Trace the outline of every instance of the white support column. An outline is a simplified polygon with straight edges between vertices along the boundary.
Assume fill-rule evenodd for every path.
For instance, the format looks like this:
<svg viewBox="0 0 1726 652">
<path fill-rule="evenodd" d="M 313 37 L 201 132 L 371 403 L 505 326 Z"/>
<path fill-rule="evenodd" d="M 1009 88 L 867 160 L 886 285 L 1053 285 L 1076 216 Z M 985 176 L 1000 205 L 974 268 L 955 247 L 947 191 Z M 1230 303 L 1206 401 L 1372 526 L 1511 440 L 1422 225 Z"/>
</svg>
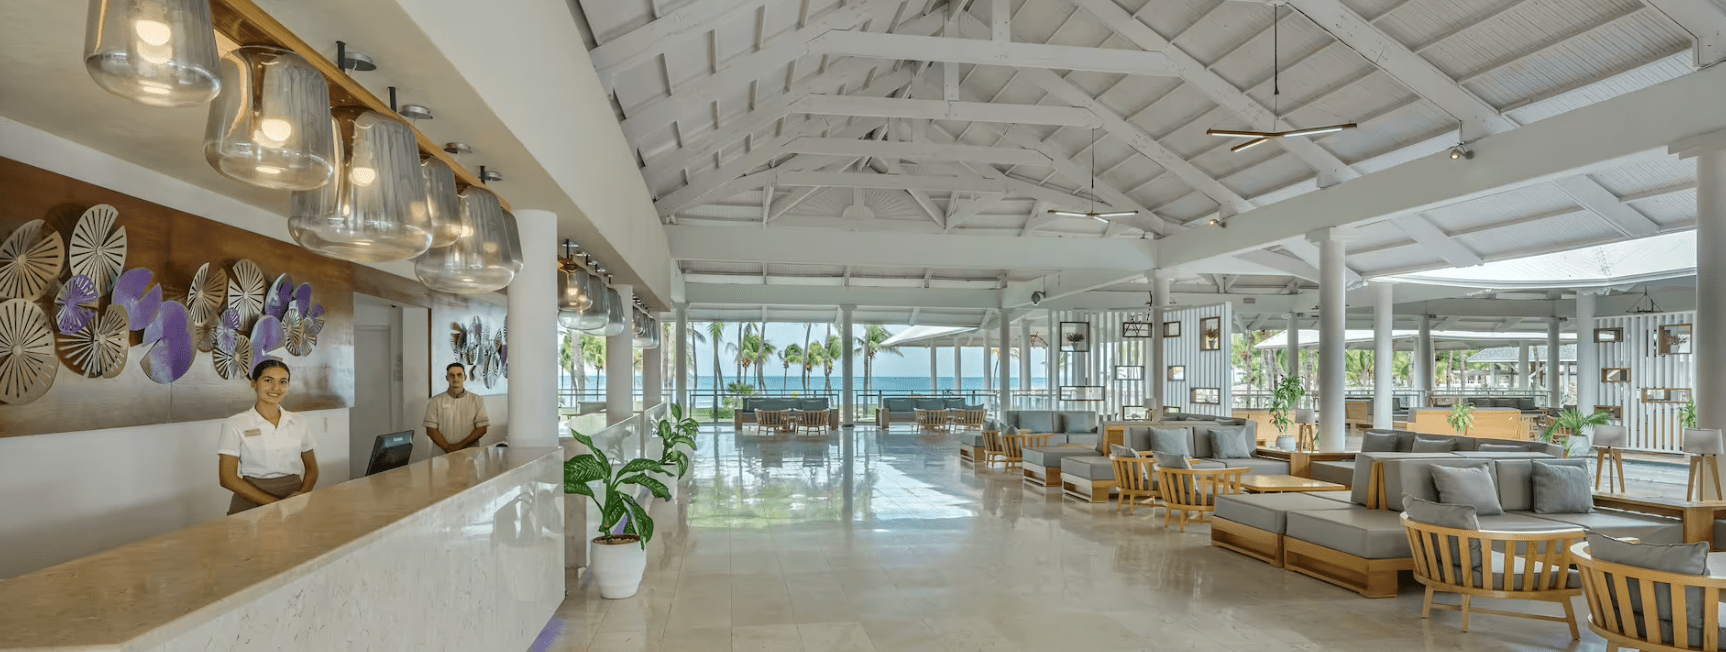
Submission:
<svg viewBox="0 0 1726 652">
<path fill-rule="evenodd" d="M 1321 316 L 1319 370 L 1320 414 L 1320 450 L 1327 452 L 1342 452 L 1346 447 L 1345 398 L 1346 350 L 1346 313 L 1347 269 L 1345 263 L 1345 243 L 1331 230 L 1327 229 L 1308 237 L 1318 240 L 1321 250 L 1320 312 Z"/>
<path fill-rule="evenodd" d="M 929 356 L 930 370 L 929 374 L 930 384 L 930 388 L 932 393 L 939 391 L 938 373 L 938 347 L 934 340 L 929 340 Z"/>
<path fill-rule="evenodd" d="M 854 389 L 854 341 L 853 325 L 854 305 L 841 305 L 841 335 L 843 344 L 842 369 L 842 395 L 841 404 L 842 408 L 841 421 L 843 425 L 854 425 L 855 404 Z"/>
<path fill-rule="evenodd" d="M 1059 393 L 1059 370 L 1058 361 L 1060 356 L 1058 343 L 1059 333 L 1056 315 L 1053 310 L 1047 310 L 1046 315 L 1047 329 L 1045 366 L 1046 388 L 1049 393 L 1049 401 L 1047 409 L 1057 409 Z"/>
<path fill-rule="evenodd" d="M 1172 302 L 1171 292 L 1173 279 L 1159 273 L 1153 272 L 1154 291 L 1152 299 L 1153 307 L 1150 369 L 1145 373 L 1151 389 L 1148 396 L 1151 400 L 1149 418 L 1157 421 L 1167 404 L 1167 374 L 1166 345 L 1162 329 L 1162 322 L 1167 318 L 1166 309 Z"/>
<path fill-rule="evenodd" d="M 1298 313 L 1290 312 L 1288 319 L 1288 327 L 1285 334 L 1286 346 L 1286 376 L 1299 379 L 1301 371 L 1300 352 L 1299 320 Z"/>
<path fill-rule="evenodd" d="M 1034 349 L 1032 342 L 1031 320 L 1028 315 L 1020 322 L 1020 370 L 1019 387 L 1021 391 L 1029 391 L 1032 387 L 1032 353 Z"/>
<path fill-rule="evenodd" d="M 606 338 L 605 362 L 607 424 L 612 425 L 627 419 L 635 413 L 633 394 L 634 384 L 633 338 L 632 329 L 626 327 L 622 333 Z M 614 289 L 618 292 L 624 305 L 629 306 L 633 304 L 633 288 L 629 285 L 614 285 Z"/>
<path fill-rule="evenodd" d="M 1561 408 L 1563 395 L 1562 388 L 1562 365 L 1560 353 L 1561 349 L 1559 330 L 1559 317 L 1550 317 L 1548 324 L 1546 379 L 1549 407 L 1556 409 Z"/>
<path fill-rule="evenodd" d="M 1386 429 L 1392 428 L 1392 414 L 1394 410 L 1393 356 L 1394 286 L 1389 283 L 1375 280 L 1374 349 L 1374 395 L 1372 418 L 1373 428 Z"/>
<path fill-rule="evenodd" d="M 688 385 L 688 303 L 676 305 L 676 321 L 674 354 L 676 358 L 674 365 L 674 370 L 677 376 L 674 382 L 675 388 L 674 401 L 681 406 L 687 417 L 693 418 L 694 407 L 691 403 Z"/>
<path fill-rule="evenodd" d="M 993 333 L 985 329 L 982 329 L 982 374 L 985 393 L 992 393 L 994 389 L 994 382 L 995 376 L 990 372 L 993 368 L 993 356 L 992 343 Z"/>
<path fill-rule="evenodd" d="M 1699 428 L 1726 428 L 1726 347 L 1712 339 L 1726 328 L 1726 302 L 1721 295 L 1726 289 L 1726 260 L 1721 259 L 1722 243 L 1726 243 L 1726 150 L 1715 149 L 1697 155 L 1698 200 L 1697 245 L 1697 307 L 1693 332 L 1693 363 L 1697 391 L 1695 397 Z"/>
<path fill-rule="evenodd" d="M 1010 409 L 1011 393 L 1012 334 L 1011 329 L 1011 312 L 1003 308 L 999 315 L 998 332 L 1000 367 L 998 373 L 997 398 L 999 410 L 1004 411 Z"/>
<path fill-rule="evenodd" d="M 664 384 L 662 359 L 664 347 L 662 346 L 642 350 L 642 362 L 643 408 L 649 408 L 655 406 L 663 401 L 663 388 Z"/>
<path fill-rule="evenodd" d="M 514 351 L 557 351 L 558 331 L 556 301 L 556 215 L 548 211 L 525 209 L 515 213 L 519 233 L 524 244 L 522 269 L 508 288 L 507 343 Z M 509 377 L 507 442 L 513 447 L 554 447 L 558 445 L 558 361 L 555 355 L 522 355 L 511 361 Z"/>
<path fill-rule="evenodd" d="M 1513 387 L 1517 389 L 1526 389 L 1529 385 L 1530 344 L 1526 341 L 1517 342 L 1518 352 Z"/>
<path fill-rule="evenodd" d="M 1418 372 L 1418 380 L 1415 385 L 1421 392 L 1421 403 L 1423 406 L 1433 393 L 1434 379 L 1436 366 L 1435 361 L 1435 351 L 1432 338 L 1432 314 L 1422 314 L 1420 321 L 1416 351 L 1416 359 L 1410 370 Z"/>
<path fill-rule="evenodd" d="M 1576 299 L 1577 367 L 1576 381 L 1578 410 L 1586 414 L 1591 414 L 1596 401 L 1596 386 L 1599 381 L 1599 368 L 1598 359 L 1592 337 L 1595 322 L 1596 298 L 1594 294 L 1579 292 Z"/>
<path fill-rule="evenodd" d="M 960 339 L 956 337 L 953 342 L 953 370 L 954 374 L 953 381 L 953 389 L 957 391 L 963 389 L 962 356 L 963 347 Z"/>
</svg>

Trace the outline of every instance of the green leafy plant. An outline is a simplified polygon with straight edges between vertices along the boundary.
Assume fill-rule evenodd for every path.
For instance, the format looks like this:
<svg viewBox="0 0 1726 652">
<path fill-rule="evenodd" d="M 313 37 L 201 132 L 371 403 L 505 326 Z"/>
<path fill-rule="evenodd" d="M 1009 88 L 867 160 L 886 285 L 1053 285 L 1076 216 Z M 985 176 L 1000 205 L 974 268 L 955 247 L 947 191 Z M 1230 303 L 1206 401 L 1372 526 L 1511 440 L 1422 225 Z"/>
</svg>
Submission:
<svg viewBox="0 0 1726 652">
<path fill-rule="evenodd" d="M 676 447 L 686 445 L 691 452 L 697 448 L 695 436 L 699 429 L 699 423 L 694 419 L 685 417 L 680 405 L 673 404 L 669 407 L 671 418 L 659 421 L 656 432 L 662 441 L 662 466 L 675 465 L 678 469 L 677 477 L 684 477 L 688 473 L 690 462 L 688 453 Z"/>
<path fill-rule="evenodd" d="M 1305 390 L 1297 377 L 1287 376 L 1277 383 L 1274 390 L 1270 409 L 1273 425 L 1284 434 L 1288 434 L 1289 426 L 1293 423 L 1291 414 L 1305 394 Z"/>
<path fill-rule="evenodd" d="M 1691 399 L 1681 409 L 1679 414 L 1683 427 L 1689 429 L 1697 428 L 1698 418 L 1697 410 L 1695 400 Z"/>
<path fill-rule="evenodd" d="M 1453 407 L 1447 418 L 1449 425 L 1463 436 L 1467 436 L 1474 423 L 1474 406 L 1470 403 L 1463 401 L 1458 401 Z"/>
<path fill-rule="evenodd" d="M 1578 408 L 1562 410 L 1551 424 L 1540 433 L 1539 438 L 1551 444 L 1559 431 L 1569 431 L 1572 436 L 1565 441 L 1565 451 L 1567 456 L 1574 454 L 1582 439 L 1578 436 L 1594 426 L 1609 425 L 1613 416 L 1607 411 L 1597 411 L 1585 416 Z"/>
<path fill-rule="evenodd" d="M 566 461 L 564 467 L 565 493 L 584 495 L 595 501 L 602 511 L 598 531 L 607 544 L 625 541 L 632 535 L 644 547 L 653 535 L 654 524 L 646 508 L 639 504 L 631 494 L 619 488 L 625 484 L 646 487 L 655 497 L 670 499 L 670 490 L 665 484 L 650 476 L 651 472 L 665 474 L 665 462 L 640 458 L 630 460 L 614 471 L 608 458 L 594 443 L 591 437 L 572 430 L 572 436 L 589 449 L 588 453 L 576 456 Z M 597 491 L 593 485 L 594 481 L 601 484 Z M 621 533 L 617 531 L 620 521 L 623 525 Z"/>
</svg>

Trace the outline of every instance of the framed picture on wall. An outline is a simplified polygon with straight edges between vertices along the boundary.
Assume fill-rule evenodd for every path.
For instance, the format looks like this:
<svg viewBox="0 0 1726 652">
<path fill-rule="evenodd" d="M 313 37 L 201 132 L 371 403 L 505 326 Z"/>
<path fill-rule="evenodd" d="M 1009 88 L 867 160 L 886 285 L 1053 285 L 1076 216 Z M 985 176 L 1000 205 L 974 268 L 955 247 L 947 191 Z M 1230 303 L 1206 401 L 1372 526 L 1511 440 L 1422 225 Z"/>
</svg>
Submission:
<svg viewBox="0 0 1726 652">
<path fill-rule="evenodd" d="M 1179 338 L 1181 335 L 1181 322 L 1177 321 L 1163 322 L 1163 338 Z"/>
<path fill-rule="evenodd" d="M 1221 317 L 1207 317 L 1200 319 L 1199 323 L 1201 340 L 1200 345 L 1200 351 L 1221 351 Z"/>
<path fill-rule="evenodd" d="M 1202 405 L 1220 405 L 1220 388 L 1191 388 L 1189 396 L 1189 402 Z"/>
<path fill-rule="evenodd" d="M 1658 352 L 1663 355 L 1671 355 L 1690 354 L 1692 350 L 1692 324 L 1670 324 L 1661 326 L 1658 335 Z"/>
<path fill-rule="evenodd" d="M 1594 334 L 1594 341 L 1597 343 L 1617 343 L 1623 341 L 1623 329 L 1615 327 L 1613 328 L 1596 328 Z"/>
<path fill-rule="evenodd" d="M 1595 405 L 1595 412 L 1605 412 L 1609 414 L 1613 420 L 1622 422 L 1623 416 L 1623 408 L 1619 405 Z"/>
<path fill-rule="evenodd" d="M 1061 322 L 1059 326 L 1060 348 L 1061 352 L 1090 352 L 1090 324 L 1086 322 Z"/>
<path fill-rule="evenodd" d="M 1643 388 L 1642 393 L 1642 400 L 1646 403 L 1686 403 L 1690 401 L 1691 390 L 1684 388 Z"/>
<path fill-rule="evenodd" d="M 1122 412 L 1122 419 L 1130 421 L 1141 421 L 1149 419 L 1149 413 L 1148 409 L 1142 406 L 1124 406 Z"/>
<path fill-rule="evenodd" d="M 1118 381 L 1138 381 L 1143 379 L 1143 367 L 1135 365 L 1118 365 L 1114 367 L 1114 378 Z"/>
<path fill-rule="evenodd" d="M 1059 391 L 1059 400 L 1080 402 L 1099 401 L 1104 401 L 1104 386 L 1060 386 Z"/>
<path fill-rule="evenodd" d="M 1170 365 L 1167 369 L 1166 380 L 1173 382 L 1185 382 L 1185 369 L 1184 365 Z"/>
<path fill-rule="evenodd" d="M 1631 372 L 1629 368 L 1603 368 L 1601 371 L 1601 382 L 1606 383 L 1625 383 L 1630 382 Z"/>
<path fill-rule="evenodd" d="M 1171 416 L 1179 413 L 1180 409 L 1176 406 L 1165 406 L 1161 409 L 1164 416 Z"/>
<path fill-rule="evenodd" d="M 1125 339 L 1142 339 L 1151 337 L 1153 324 L 1146 322 L 1133 322 L 1129 321 L 1122 324 L 1122 337 Z"/>
</svg>

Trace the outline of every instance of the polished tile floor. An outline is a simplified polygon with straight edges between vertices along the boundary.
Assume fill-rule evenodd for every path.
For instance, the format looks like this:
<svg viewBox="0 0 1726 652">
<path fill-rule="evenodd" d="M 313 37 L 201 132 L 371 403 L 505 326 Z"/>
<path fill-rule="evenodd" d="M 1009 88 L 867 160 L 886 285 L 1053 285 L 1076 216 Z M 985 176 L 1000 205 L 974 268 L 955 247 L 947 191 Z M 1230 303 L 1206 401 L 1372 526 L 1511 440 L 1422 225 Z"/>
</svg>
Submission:
<svg viewBox="0 0 1726 652">
<path fill-rule="evenodd" d="M 1564 625 L 1477 614 L 1470 634 L 1458 631 L 1459 615 L 1446 611 L 1422 621 L 1420 591 L 1410 587 L 1397 599 L 1374 600 L 1210 546 L 1208 525 L 1189 526 L 1186 534 L 1162 526 L 1162 514 L 1117 515 L 1112 505 L 1089 505 L 1032 489 L 1000 471 L 978 472 L 958 462 L 956 441 L 945 435 L 921 435 L 903 427 L 884 435 L 872 427 L 812 440 L 776 440 L 734 433 L 728 425 L 703 428 L 696 463 L 676 502 L 655 506 L 658 534 L 649 546 L 649 565 L 641 591 L 629 600 L 602 600 L 592 583 L 571 580 L 568 598 L 533 648 L 537 651 L 840 652 L 1220 651 L 1329 650 L 1602 650 L 1605 642 L 1584 630 L 1582 642 L 1572 642 Z M 1547 605 L 1516 603 L 1490 606 L 1560 613 Z"/>
</svg>

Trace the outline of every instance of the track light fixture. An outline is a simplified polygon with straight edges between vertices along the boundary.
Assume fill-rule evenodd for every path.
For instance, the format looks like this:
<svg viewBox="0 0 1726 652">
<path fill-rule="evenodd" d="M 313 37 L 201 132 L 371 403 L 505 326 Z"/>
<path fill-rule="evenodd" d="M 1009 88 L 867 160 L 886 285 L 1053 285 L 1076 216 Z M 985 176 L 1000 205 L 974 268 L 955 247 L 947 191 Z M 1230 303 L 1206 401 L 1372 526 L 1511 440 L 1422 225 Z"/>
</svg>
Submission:
<svg viewBox="0 0 1726 652">
<path fill-rule="evenodd" d="M 1208 220 L 1209 225 L 1225 229 L 1227 228 L 1227 220 L 1220 217 L 1213 217 Z"/>
<path fill-rule="evenodd" d="M 490 183 L 500 181 L 504 178 L 502 174 L 494 170 L 488 170 L 485 165 L 480 167 L 479 179 L 484 183 Z"/>
<path fill-rule="evenodd" d="M 455 155 L 468 154 L 474 151 L 470 145 L 458 141 L 448 143 L 443 147 L 443 151 Z"/>
<path fill-rule="evenodd" d="M 348 50 L 344 41 L 337 41 L 337 55 L 338 66 L 344 73 L 348 71 L 364 72 L 375 71 L 378 67 L 370 56 L 360 52 Z"/>
<path fill-rule="evenodd" d="M 400 107 L 398 113 L 407 118 L 418 120 L 429 120 L 433 119 L 433 114 L 430 109 L 422 105 L 412 104 L 405 104 Z"/>
<path fill-rule="evenodd" d="M 1471 160 L 1474 156 L 1474 152 L 1464 145 L 1460 144 L 1449 150 L 1449 157 L 1453 160 Z"/>
</svg>

